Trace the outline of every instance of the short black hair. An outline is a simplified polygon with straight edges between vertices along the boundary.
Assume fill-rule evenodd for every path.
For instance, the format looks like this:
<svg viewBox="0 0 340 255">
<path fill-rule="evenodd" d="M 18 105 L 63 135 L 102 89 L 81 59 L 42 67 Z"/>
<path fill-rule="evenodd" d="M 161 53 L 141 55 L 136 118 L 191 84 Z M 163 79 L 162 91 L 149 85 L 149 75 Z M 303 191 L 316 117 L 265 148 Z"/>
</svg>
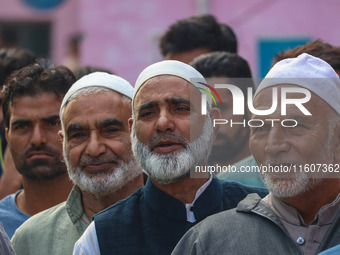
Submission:
<svg viewBox="0 0 340 255">
<path fill-rule="evenodd" d="M 7 77 L 14 71 L 21 69 L 21 68 L 34 63 L 36 59 L 36 55 L 31 51 L 26 49 L 14 48 L 1 48 L 0 51 L 0 87 L 2 87 Z"/>
<path fill-rule="evenodd" d="M 45 92 L 49 92 L 54 93 L 57 97 L 62 98 L 66 94 L 68 90 L 76 80 L 72 72 L 66 66 L 55 66 L 51 64 L 49 60 L 43 59 L 39 59 L 33 64 L 25 67 L 12 73 L 8 78 L 5 83 L 2 91 L 3 95 L 3 104 L 2 102 L 4 120 L 6 127 L 9 127 L 10 112 L 9 111 L 9 103 L 13 104 L 15 98 L 25 95 L 29 95 L 33 96 Z"/>
<path fill-rule="evenodd" d="M 237 40 L 234 31 L 228 25 L 217 22 L 214 16 L 210 15 L 203 15 L 199 16 L 195 16 L 179 20 L 168 28 L 161 37 L 159 46 L 162 54 L 164 57 L 169 53 L 179 53 L 199 48 L 206 48 L 212 51 L 226 51 L 236 53 L 237 51 Z"/>
<path fill-rule="evenodd" d="M 238 87 L 245 93 L 248 87 L 254 88 L 251 72 L 248 62 L 237 54 L 228 52 L 211 52 L 213 53 L 204 54 L 194 59 L 190 64 L 206 78 L 217 77 L 226 77 L 230 79 L 235 82 Z M 240 78 L 249 78 L 247 79 L 242 79 L 242 82 L 238 82 Z"/>
<path fill-rule="evenodd" d="M 273 65 L 278 62 L 284 59 L 289 58 L 294 58 L 298 56 L 303 53 L 307 53 L 315 57 L 317 57 L 323 60 L 333 67 L 333 69 L 340 70 L 340 47 L 337 47 L 323 41 L 319 39 L 318 39 L 304 45 L 298 46 L 292 49 L 290 49 L 286 51 L 282 51 L 278 54 L 274 56 Z"/>
<path fill-rule="evenodd" d="M 74 70 L 73 72 L 77 80 L 78 80 L 84 76 L 94 72 L 105 72 L 111 74 L 115 74 L 109 70 L 108 69 L 96 66 L 82 66 L 84 67 L 79 67 Z"/>
</svg>

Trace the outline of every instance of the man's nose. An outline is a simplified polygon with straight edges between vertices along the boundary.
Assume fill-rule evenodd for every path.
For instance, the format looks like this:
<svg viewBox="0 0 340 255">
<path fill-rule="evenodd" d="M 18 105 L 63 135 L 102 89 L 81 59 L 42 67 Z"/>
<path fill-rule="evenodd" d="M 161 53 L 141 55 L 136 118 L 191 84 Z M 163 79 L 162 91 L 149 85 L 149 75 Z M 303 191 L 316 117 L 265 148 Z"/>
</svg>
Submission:
<svg viewBox="0 0 340 255">
<path fill-rule="evenodd" d="M 31 138 L 31 144 L 35 145 L 36 146 L 40 146 L 38 145 L 45 144 L 47 141 L 46 136 L 46 132 L 42 126 L 38 124 L 34 125 Z"/>
<path fill-rule="evenodd" d="M 96 157 L 106 152 L 106 146 L 103 142 L 100 136 L 96 132 L 92 132 L 89 137 L 89 140 L 86 149 L 86 153 L 91 156 L 94 157 Z"/>
<path fill-rule="evenodd" d="M 265 152 L 271 156 L 277 156 L 278 153 L 285 152 L 289 151 L 290 147 L 289 142 L 288 144 L 287 138 L 284 131 L 282 127 L 273 127 L 269 132 L 267 137 L 267 141 L 265 149 Z"/>
<path fill-rule="evenodd" d="M 174 116 L 167 110 L 162 110 L 159 115 L 159 117 L 156 124 L 156 129 L 158 132 L 162 132 L 173 131 L 175 128 Z"/>
</svg>

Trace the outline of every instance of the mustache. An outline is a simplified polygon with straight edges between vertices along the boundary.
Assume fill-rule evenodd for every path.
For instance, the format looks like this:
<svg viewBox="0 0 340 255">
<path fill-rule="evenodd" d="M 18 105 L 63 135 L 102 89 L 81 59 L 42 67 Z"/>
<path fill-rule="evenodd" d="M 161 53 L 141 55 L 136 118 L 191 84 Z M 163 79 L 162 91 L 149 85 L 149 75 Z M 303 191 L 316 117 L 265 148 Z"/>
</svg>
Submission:
<svg viewBox="0 0 340 255">
<path fill-rule="evenodd" d="M 186 145 L 187 144 L 189 143 L 188 139 L 184 138 L 181 136 L 176 135 L 172 133 L 167 133 L 163 134 L 159 133 L 157 135 L 152 138 L 148 144 L 148 147 L 151 148 L 155 146 L 158 143 L 162 141 L 169 140 Z"/>
<path fill-rule="evenodd" d="M 61 155 L 61 152 L 56 151 L 55 149 L 50 147 L 49 145 L 44 144 L 39 146 L 33 145 L 32 145 L 24 152 L 24 156 L 27 157 L 30 153 L 40 151 L 47 152 L 54 155 Z"/>
<path fill-rule="evenodd" d="M 111 163 L 119 165 L 122 165 L 123 163 L 123 161 L 117 157 L 115 156 L 105 156 L 97 157 L 93 158 L 88 156 L 83 156 L 81 159 L 79 166 L 82 168 L 85 167 L 90 164 L 102 164 Z"/>
</svg>

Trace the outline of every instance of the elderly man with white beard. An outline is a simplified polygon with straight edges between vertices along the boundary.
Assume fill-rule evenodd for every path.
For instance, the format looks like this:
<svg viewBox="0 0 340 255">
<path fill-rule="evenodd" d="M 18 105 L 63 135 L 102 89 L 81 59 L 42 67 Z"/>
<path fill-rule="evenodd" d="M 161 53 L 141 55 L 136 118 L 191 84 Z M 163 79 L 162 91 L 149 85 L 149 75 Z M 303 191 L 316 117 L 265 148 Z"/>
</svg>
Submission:
<svg viewBox="0 0 340 255">
<path fill-rule="evenodd" d="M 269 110 L 274 103 L 273 94 L 274 89 L 280 90 L 277 109 L 268 115 L 253 114 L 251 119 L 258 119 L 266 123 L 260 127 L 251 127 L 250 148 L 258 165 L 286 170 L 263 173 L 263 179 L 270 192 L 268 196 L 263 199 L 254 194 L 248 195 L 236 208 L 208 218 L 193 228 L 183 237 L 174 250 L 174 254 L 317 254 L 340 243 L 340 177 L 339 173 L 340 149 L 340 81 L 338 76 L 329 64 L 322 60 L 304 53 L 296 58 L 291 58 L 280 61 L 272 68 L 259 86 L 254 96 L 254 108 L 258 110 Z M 285 104 L 280 99 L 284 92 L 292 91 L 286 94 L 289 104 Z M 306 97 L 297 91 L 293 92 L 292 88 L 301 90 L 306 88 Z M 265 119 L 275 119 L 274 124 L 266 122 Z M 303 104 L 292 103 L 298 101 Z"/>
<path fill-rule="evenodd" d="M 62 203 L 31 218 L 21 228 L 17 230 L 12 241 L 17 254 L 34 255 L 45 254 L 72 254 L 74 245 L 89 224 L 94 214 L 99 212 L 120 200 L 127 197 L 143 185 L 142 169 L 135 161 L 131 148 L 128 120 L 131 116 L 131 100 L 133 93 L 133 87 L 125 80 L 117 76 L 102 72 L 96 72 L 83 77 L 73 84 L 63 99 L 60 110 L 62 129 L 59 134 L 63 141 L 63 154 L 70 178 L 75 184 L 66 202 Z"/>
<path fill-rule="evenodd" d="M 199 178 L 193 178 L 190 174 L 190 169 L 197 165 L 206 165 L 216 131 L 213 127 L 211 119 L 220 117 L 218 109 L 209 107 L 207 116 L 201 114 L 201 93 L 198 88 L 204 87 L 195 79 L 205 82 L 203 76 L 190 66 L 179 61 L 165 60 L 154 64 L 143 70 L 136 82 L 132 104 L 133 108 L 133 117 L 130 121 L 132 142 L 134 155 L 149 176 L 146 186 L 115 205 L 94 216 L 94 221 L 88 228 L 75 246 L 74 254 L 170 254 L 177 243 L 187 230 L 208 216 L 221 211 L 232 208 L 249 193 L 259 192 L 261 196 L 267 195 L 267 190 L 245 186 L 238 183 L 225 181 L 214 178 L 209 173 L 205 173 Z M 82 249 L 83 253 L 79 252 L 79 247 L 87 247 L 87 250 Z"/>
</svg>

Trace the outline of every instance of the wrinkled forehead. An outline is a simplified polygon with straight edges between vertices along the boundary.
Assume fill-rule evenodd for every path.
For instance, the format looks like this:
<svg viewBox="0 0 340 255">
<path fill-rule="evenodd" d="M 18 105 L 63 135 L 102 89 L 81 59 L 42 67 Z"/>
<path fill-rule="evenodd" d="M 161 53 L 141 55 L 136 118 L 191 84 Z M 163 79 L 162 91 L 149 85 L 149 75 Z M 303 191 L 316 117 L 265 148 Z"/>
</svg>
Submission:
<svg viewBox="0 0 340 255">
<path fill-rule="evenodd" d="M 112 90 L 98 90 L 94 93 L 90 93 L 78 94 L 78 96 L 71 99 L 66 106 L 62 116 L 62 120 L 66 123 L 74 121 L 78 121 L 87 122 L 96 121 L 107 118 L 115 118 L 124 121 L 131 117 L 131 100 L 124 95 Z"/>
<path fill-rule="evenodd" d="M 134 101 L 134 107 L 133 111 L 137 110 L 139 107 L 141 105 L 148 102 L 164 102 L 172 98 L 182 98 L 192 102 L 196 98 L 200 98 L 201 93 L 199 91 L 196 87 L 186 80 L 180 77 L 172 75 L 160 75 L 151 78 L 144 82 L 135 95 Z"/>
<path fill-rule="evenodd" d="M 134 97 L 136 97 L 140 94 L 143 89 L 144 91 L 146 87 L 150 87 L 150 85 L 155 85 L 156 83 L 158 87 L 163 87 L 166 92 L 171 86 L 176 85 L 189 85 L 192 87 L 197 89 L 197 87 L 188 81 L 188 80 L 176 75 L 168 74 L 164 74 L 160 75 L 154 76 L 148 79 L 142 84 L 140 85 L 138 89 L 135 93 Z M 194 78 L 193 81 L 197 81 Z"/>
</svg>

